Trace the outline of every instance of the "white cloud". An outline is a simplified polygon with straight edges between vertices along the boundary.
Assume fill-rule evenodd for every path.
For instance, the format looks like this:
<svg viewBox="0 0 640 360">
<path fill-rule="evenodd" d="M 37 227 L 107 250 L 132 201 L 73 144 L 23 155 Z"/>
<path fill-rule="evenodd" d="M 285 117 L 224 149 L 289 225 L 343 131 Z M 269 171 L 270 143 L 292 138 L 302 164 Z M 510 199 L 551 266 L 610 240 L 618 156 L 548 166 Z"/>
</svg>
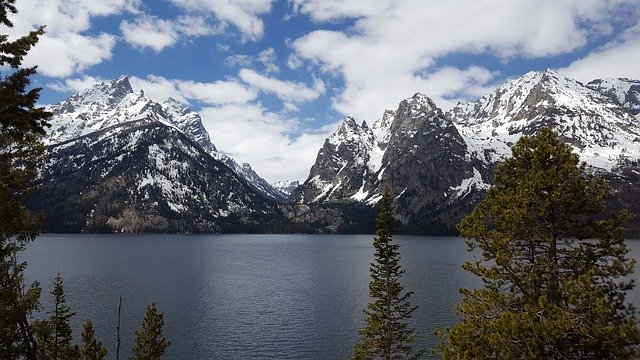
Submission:
<svg viewBox="0 0 640 360">
<path fill-rule="evenodd" d="M 46 76 L 65 77 L 111 58 L 116 39 L 114 35 L 105 33 L 94 35 L 83 34 L 91 28 L 91 18 L 98 16 L 109 16 L 126 12 L 136 12 L 141 0 L 105 0 L 101 1 L 87 0 L 76 0 L 72 1 L 58 0 L 22 0 L 17 2 L 18 15 L 11 18 L 15 27 L 9 30 L 9 35 L 13 37 L 21 36 L 41 25 L 46 25 L 46 33 L 25 58 L 24 65 L 28 66 L 39 65 L 38 71 Z"/>
<path fill-rule="evenodd" d="M 232 24 L 240 30 L 244 39 L 251 40 L 256 40 L 261 38 L 264 33 L 264 23 L 258 16 L 268 13 L 271 9 L 271 4 L 274 0 L 221 0 L 217 1 L 203 0 L 170 0 L 173 4 L 189 11 L 200 11 L 212 13 L 217 18 L 221 21 Z"/>
<path fill-rule="evenodd" d="M 304 102 L 314 100 L 321 94 L 325 92 L 325 86 L 321 79 L 316 79 L 312 88 L 304 84 L 290 81 L 285 81 L 259 74 L 251 69 L 244 68 L 239 71 L 239 77 L 250 86 L 265 92 L 275 94 L 277 97 L 285 102 Z"/>
<path fill-rule="evenodd" d="M 215 27 L 207 23 L 205 18 L 197 16 L 182 16 L 174 20 L 161 19 L 155 16 L 143 15 L 131 22 L 124 20 L 120 23 L 120 28 L 126 41 L 135 46 L 142 48 L 147 47 L 151 48 L 157 52 L 161 51 L 165 48 L 173 45 L 179 40 L 182 35 L 189 37 L 195 37 L 215 34 L 219 33 L 223 30 L 222 26 Z"/>
<path fill-rule="evenodd" d="M 574 62 L 566 68 L 558 70 L 566 75 L 585 82 L 598 78 L 610 78 L 625 77 L 635 79 L 640 79 L 640 42 L 640 25 L 638 25 L 628 30 L 617 40 L 609 43 L 584 57 Z"/>
<path fill-rule="evenodd" d="M 239 54 L 231 55 L 226 58 L 226 65 L 230 67 L 254 67 L 254 64 L 261 65 L 266 73 L 274 73 L 279 72 L 279 68 L 276 63 L 277 57 L 275 50 L 271 47 L 270 47 L 258 53 L 256 56 L 252 56 L 245 54 Z"/>
<path fill-rule="evenodd" d="M 140 47 L 148 47 L 152 48 L 157 52 L 176 43 L 178 39 L 179 35 L 177 31 L 174 27 L 173 22 L 150 16 L 144 16 L 135 19 L 132 23 L 125 20 L 120 23 L 120 28 L 126 41 L 131 44 Z"/>
<path fill-rule="evenodd" d="M 339 20 L 347 18 L 357 18 L 374 15 L 378 14 L 387 10 L 392 3 L 392 0 L 377 0 L 374 7 L 370 0 L 352 0 L 348 1 L 340 0 L 292 0 L 294 11 L 309 14 L 314 21 L 328 21 Z"/>
<path fill-rule="evenodd" d="M 308 175 L 310 166 L 314 161 L 318 150 L 326 139 L 338 124 L 331 124 L 315 131 L 309 131 L 297 137 L 292 136 L 300 127 L 300 122 L 269 111 L 259 104 L 238 104 L 218 107 L 210 107 L 204 108 L 200 111 L 204 124 L 217 148 L 231 156 L 239 162 L 247 162 L 251 164 L 255 171 L 271 183 L 282 180 L 295 179 L 305 180 Z"/>
<path fill-rule="evenodd" d="M 279 67 L 275 63 L 277 58 L 274 48 L 270 47 L 258 53 L 258 59 L 264 66 L 266 72 L 270 73 L 279 72 Z"/>
<path fill-rule="evenodd" d="M 518 58 L 539 58 L 571 53 L 588 43 L 596 34 L 593 28 L 611 32 L 610 22 L 615 21 L 612 11 L 621 1 L 579 0 L 494 1 L 490 0 L 433 2 L 421 0 L 407 0 L 399 2 L 385 2 L 379 7 L 365 7 L 363 2 L 312 0 L 295 0 L 297 10 L 317 21 L 332 21 L 348 18 L 353 19 L 353 26 L 343 31 L 317 30 L 297 39 L 291 45 L 295 54 L 289 67 L 300 67 L 297 60 L 302 59 L 330 74 L 339 74 L 344 81 L 344 89 L 334 100 L 334 108 L 344 114 L 368 120 L 377 118 L 384 108 L 395 107 L 398 101 L 417 91 L 424 92 L 444 107 L 450 106 L 456 97 L 465 100 L 480 91 L 491 87 L 495 75 L 480 66 L 472 66 L 465 69 L 455 69 L 438 63 L 445 56 L 452 53 L 489 54 L 505 62 Z M 437 99 L 448 99 L 443 103 Z"/>
<path fill-rule="evenodd" d="M 129 78 L 132 85 L 135 90 L 144 89 L 145 95 L 156 101 L 162 102 L 168 98 L 172 97 L 182 102 L 187 103 L 194 101 L 215 105 L 234 104 L 241 104 L 249 102 L 255 99 L 257 95 L 255 91 L 233 80 L 225 81 L 221 80 L 212 82 L 200 82 L 184 80 L 171 79 L 167 79 L 161 76 L 150 75 L 145 79 L 134 77 Z"/>
<path fill-rule="evenodd" d="M 55 91 L 60 92 L 72 92 L 76 93 L 86 89 L 94 85 L 106 80 L 102 78 L 85 75 L 80 78 L 72 79 L 67 79 L 62 82 L 58 82 L 47 84 L 47 86 Z"/>
</svg>

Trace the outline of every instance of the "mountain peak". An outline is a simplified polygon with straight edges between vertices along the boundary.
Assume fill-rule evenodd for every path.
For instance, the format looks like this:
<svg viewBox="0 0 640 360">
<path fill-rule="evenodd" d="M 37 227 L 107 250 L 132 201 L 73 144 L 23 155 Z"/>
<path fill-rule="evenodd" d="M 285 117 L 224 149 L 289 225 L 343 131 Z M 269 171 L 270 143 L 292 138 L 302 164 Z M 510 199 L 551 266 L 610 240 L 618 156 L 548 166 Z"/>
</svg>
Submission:
<svg viewBox="0 0 640 360">
<path fill-rule="evenodd" d="M 75 107 L 81 104 L 88 104 L 103 101 L 105 105 L 113 107 L 118 103 L 126 96 L 134 92 L 129 80 L 128 76 L 122 76 L 119 78 L 114 80 L 101 82 L 96 84 L 89 88 L 79 92 L 71 97 L 68 101 Z"/>
<path fill-rule="evenodd" d="M 422 93 L 418 92 L 413 95 L 412 97 L 402 100 L 399 105 L 398 112 L 403 113 L 421 114 L 422 113 L 436 112 L 440 110 L 433 101 L 429 97 Z"/>
<path fill-rule="evenodd" d="M 364 133 L 368 133 L 370 131 L 368 127 L 364 121 L 363 126 L 359 125 L 353 117 L 347 116 L 331 136 L 326 140 L 333 144 L 338 144 L 361 137 Z"/>
</svg>

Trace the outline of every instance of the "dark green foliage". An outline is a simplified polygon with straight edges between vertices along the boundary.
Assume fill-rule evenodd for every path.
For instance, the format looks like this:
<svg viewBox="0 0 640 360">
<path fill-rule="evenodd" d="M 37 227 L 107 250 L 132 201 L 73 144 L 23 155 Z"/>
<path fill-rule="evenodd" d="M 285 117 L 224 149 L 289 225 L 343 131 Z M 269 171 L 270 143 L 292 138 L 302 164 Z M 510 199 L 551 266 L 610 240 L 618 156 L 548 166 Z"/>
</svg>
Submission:
<svg viewBox="0 0 640 360">
<path fill-rule="evenodd" d="M 458 226 L 471 250 L 479 250 L 480 260 L 463 264 L 464 268 L 483 279 L 484 287 L 475 290 L 461 289 L 463 299 L 456 309 L 463 319 L 450 329 L 438 332 L 440 339 L 439 349 L 445 359 L 629 359 L 639 356 L 640 333 L 636 310 L 625 302 L 625 294 L 635 285 L 627 277 L 633 273 L 634 262 L 628 258 L 621 222 L 629 218 L 625 212 L 613 215 L 606 211 L 604 199 L 609 193 L 609 187 L 603 180 L 588 174 L 576 155 L 550 129 L 542 129 L 535 137 L 522 137 L 513 149 L 512 156 L 495 171 L 494 184 L 487 196 Z"/>
<path fill-rule="evenodd" d="M 58 273 L 54 281 L 54 288 L 51 293 L 54 297 L 54 307 L 48 319 L 34 322 L 32 326 L 37 345 L 37 358 L 43 360 L 74 359 L 78 359 L 79 348 L 72 344 L 73 339 L 70 324 L 71 318 L 75 315 L 66 304 L 62 277 Z"/>
<path fill-rule="evenodd" d="M 51 352 L 53 360 L 76 358 L 77 352 L 72 343 L 73 339 L 70 324 L 70 320 L 75 314 L 66 303 L 62 278 L 58 272 L 54 282 L 54 288 L 52 292 L 54 296 L 54 309 L 49 318 L 49 324 L 53 333 L 53 342 Z"/>
<path fill-rule="evenodd" d="M 374 302 L 369 303 L 365 312 L 366 327 L 359 330 L 362 340 L 355 347 L 351 359 L 412 359 L 419 358 L 424 351 L 414 352 L 411 346 L 418 334 L 409 327 L 407 322 L 417 307 L 410 304 L 409 299 L 412 292 L 403 293 L 403 286 L 398 282 L 404 271 L 399 263 L 400 259 L 399 245 L 392 243 L 394 217 L 389 190 L 385 189 L 384 193 L 378 205 L 377 230 L 373 244 L 375 249 L 374 262 L 370 266 L 371 279 L 369 285 L 369 293 Z"/>
<path fill-rule="evenodd" d="M 36 343 L 36 359 L 41 360 L 46 360 L 54 358 L 52 352 L 54 341 L 53 330 L 48 320 L 39 320 L 33 322 L 31 326 Z"/>
<path fill-rule="evenodd" d="M 163 335 L 163 330 L 164 322 L 162 313 L 158 313 L 156 303 L 152 302 L 150 306 L 148 306 L 146 314 L 142 323 L 142 328 L 138 331 L 135 332 L 136 340 L 133 349 L 134 356 L 129 359 L 134 360 L 156 360 L 160 359 L 170 345 L 170 341 L 166 340 Z"/>
<path fill-rule="evenodd" d="M 83 327 L 82 336 L 82 344 L 79 349 L 79 360 L 101 360 L 105 358 L 107 353 L 107 349 L 103 346 L 101 342 L 96 339 L 92 323 L 88 320 L 86 320 Z"/>
<path fill-rule="evenodd" d="M 23 203 L 25 195 L 32 190 L 31 184 L 36 175 L 36 168 L 43 155 L 44 148 L 40 139 L 43 134 L 49 114 L 36 106 L 40 88 L 28 90 L 29 77 L 35 73 L 35 68 L 20 69 L 20 65 L 23 58 L 44 32 L 42 28 L 14 41 L 8 41 L 8 35 L 0 34 L 0 70 L 6 74 L 0 75 L 0 359 L 34 358 L 36 346 L 28 320 L 31 313 L 36 310 L 41 290 L 36 282 L 25 289 L 23 274 L 26 264 L 18 262 L 17 253 L 23 250 L 26 243 L 34 239 L 38 232 L 38 221 L 27 209 Z M 13 27 L 7 15 L 16 13 L 15 0 L 0 0 L 0 22 L 3 26 Z"/>
</svg>

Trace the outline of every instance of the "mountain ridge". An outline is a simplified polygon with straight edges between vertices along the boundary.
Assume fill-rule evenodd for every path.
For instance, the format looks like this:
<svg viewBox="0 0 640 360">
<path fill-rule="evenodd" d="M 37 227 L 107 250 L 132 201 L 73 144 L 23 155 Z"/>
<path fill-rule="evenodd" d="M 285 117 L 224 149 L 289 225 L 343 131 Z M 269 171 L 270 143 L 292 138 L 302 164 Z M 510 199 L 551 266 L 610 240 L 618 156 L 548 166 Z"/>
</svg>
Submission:
<svg viewBox="0 0 640 360">
<path fill-rule="evenodd" d="M 40 200 L 31 204 L 55 215 L 68 209 L 65 219 L 46 224 L 50 232 L 66 228 L 76 231 L 137 232 L 366 232 L 373 232 L 376 202 L 387 185 L 392 191 L 399 233 L 456 235 L 454 226 L 484 195 L 491 184 L 493 169 L 511 153 L 510 147 L 523 135 L 532 135 L 542 127 L 552 127 L 587 164 L 590 171 L 609 180 L 613 190 L 610 203 L 616 209 L 627 208 L 640 213 L 640 100 L 640 81 L 629 79 L 597 79 L 585 84 L 551 70 L 529 73 L 507 81 L 478 100 L 459 104 L 445 113 L 425 94 L 417 93 L 400 101 L 396 109 L 386 109 L 379 118 L 369 123 L 348 116 L 324 142 L 305 181 L 270 184 L 256 174 L 249 164 L 241 164 L 216 149 L 198 113 L 173 98 L 159 104 L 145 97 L 143 91 L 133 91 L 127 77 L 99 84 L 48 108 L 55 114 L 47 142 L 51 157 L 42 172 Z M 640 226 L 632 229 L 640 235 Z"/>
<path fill-rule="evenodd" d="M 541 72 L 532 72 L 508 81 L 476 101 L 461 103 L 445 113 L 426 95 L 419 93 L 400 102 L 396 110 L 387 110 L 375 123 L 389 122 L 388 131 L 378 131 L 375 136 L 364 121 L 362 127 L 352 118 L 347 117 L 321 148 L 309 176 L 288 200 L 302 204 L 335 204 L 358 203 L 368 206 L 374 205 L 382 186 L 391 186 L 400 227 L 423 223 L 422 232 L 429 232 L 429 228 L 450 229 L 484 194 L 491 184 L 493 169 L 510 154 L 512 145 L 523 135 L 533 135 L 541 127 L 551 127 L 568 143 L 593 172 L 606 178 L 613 185 L 614 198 L 611 203 L 639 212 L 640 206 L 623 198 L 638 199 L 640 191 L 633 183 L 638 175 L 637 164 L 640 158 L 640 128 L 636 112 L 638 81 L 626 79 L 612 81 L 594 80 L 587 85 L 550 70 Z M 368 168 L 360 164 L 370 162 L 374 156 L 376 165 Z M 360 189 L 352 185 L 362 183 Z M 339 158 L 338 164 L 330 162 Z"/>
</svg>

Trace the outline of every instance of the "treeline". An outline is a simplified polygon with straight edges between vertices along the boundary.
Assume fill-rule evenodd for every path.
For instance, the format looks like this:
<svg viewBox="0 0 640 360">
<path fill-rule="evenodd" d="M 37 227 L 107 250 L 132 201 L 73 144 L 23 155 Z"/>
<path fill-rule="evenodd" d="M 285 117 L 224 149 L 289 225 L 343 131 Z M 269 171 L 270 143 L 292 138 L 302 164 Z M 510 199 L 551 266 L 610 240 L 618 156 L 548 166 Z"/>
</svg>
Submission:
<svg viewBox="0 0 640 360">
<path fill-rule="evenodd" d="M 70 324 L 71 319 L 76 315 L 66 303 L 62 276 L 58 273 L 54 280 L 52 293 L 53 297 L 53 308 L 47 311 L 50 315 L 47 319 L 32 321 L 28 336 L 32 336 L 35 344 L 34 352 L 35 357 L 30 353 L 26 352 L 13 358 L 34 358 L 38 360 L 100 360 L 104 359 L 108 353 L 107 348 L 96 337 L 92 322 L 88 319 L 84 322 L 79 344 L 74 344 L 72 330 Z M 162 313 L 157 310 L 156 302 L 152 302 L 148 307 L 140 329 L 135 332 L 135 340 L 130 360 L 140 360 L 161 359 L 171 342 L 165 339 L 163 333 L 164 321 Z M 116 337 L 118 341 L 114 359 L 120 359 L 120 326 L 118 325 Z M 118 324 L 120 320 L 118 311 Z"/>
<path fill-rule="evenodd" d="M 48 311 L 49 317 L 41 320 L 32 320 L 41 309 L 39 305 L 41 289 L 37 281 L 26 287 L 24 274 L 27 264 L 18 260 L 20 252 L 24 250 L 27 243 L 35 239 L 39 231 L 42 219 L 31 214 L 25 205 L 25 198 L 33 189 L 38 167 L 44 159 L 44 147 L 42 140 L 50 114 L 36 105 L 40 89 L 29 89 L 31 75 L 35 74 L 36 68 L 20 68 L 23 58 L 44 32 L 43 26 L 12 42 L 7 35 L 0 35 L 0 70 L 10 74 L 0 77 L 0 360 L 24 359 L 31 360 L 97 360 L 106 358 L 107 350 L 96 337 L 92 324 L 88 319 L 84 324 L 80 343 L 74 344 L 70 321 L 75 314 L 66 303 L 62 278 L 59 273 L 55 278 L 52 294 L 54 307 Z M 152 303 L 148 308 L 140 330 L 136 332 L 132 359 L 160 359 L 170 344 L 163 336 L 163 314 L 158 312 L 156 304 Z M 16 13 L 15 0 L 0 0 L 0 24 L 9 27 L 13 26 L 7 15 Z M 115 358 L 119 360 L 119 348 Z"/>
</svg>

